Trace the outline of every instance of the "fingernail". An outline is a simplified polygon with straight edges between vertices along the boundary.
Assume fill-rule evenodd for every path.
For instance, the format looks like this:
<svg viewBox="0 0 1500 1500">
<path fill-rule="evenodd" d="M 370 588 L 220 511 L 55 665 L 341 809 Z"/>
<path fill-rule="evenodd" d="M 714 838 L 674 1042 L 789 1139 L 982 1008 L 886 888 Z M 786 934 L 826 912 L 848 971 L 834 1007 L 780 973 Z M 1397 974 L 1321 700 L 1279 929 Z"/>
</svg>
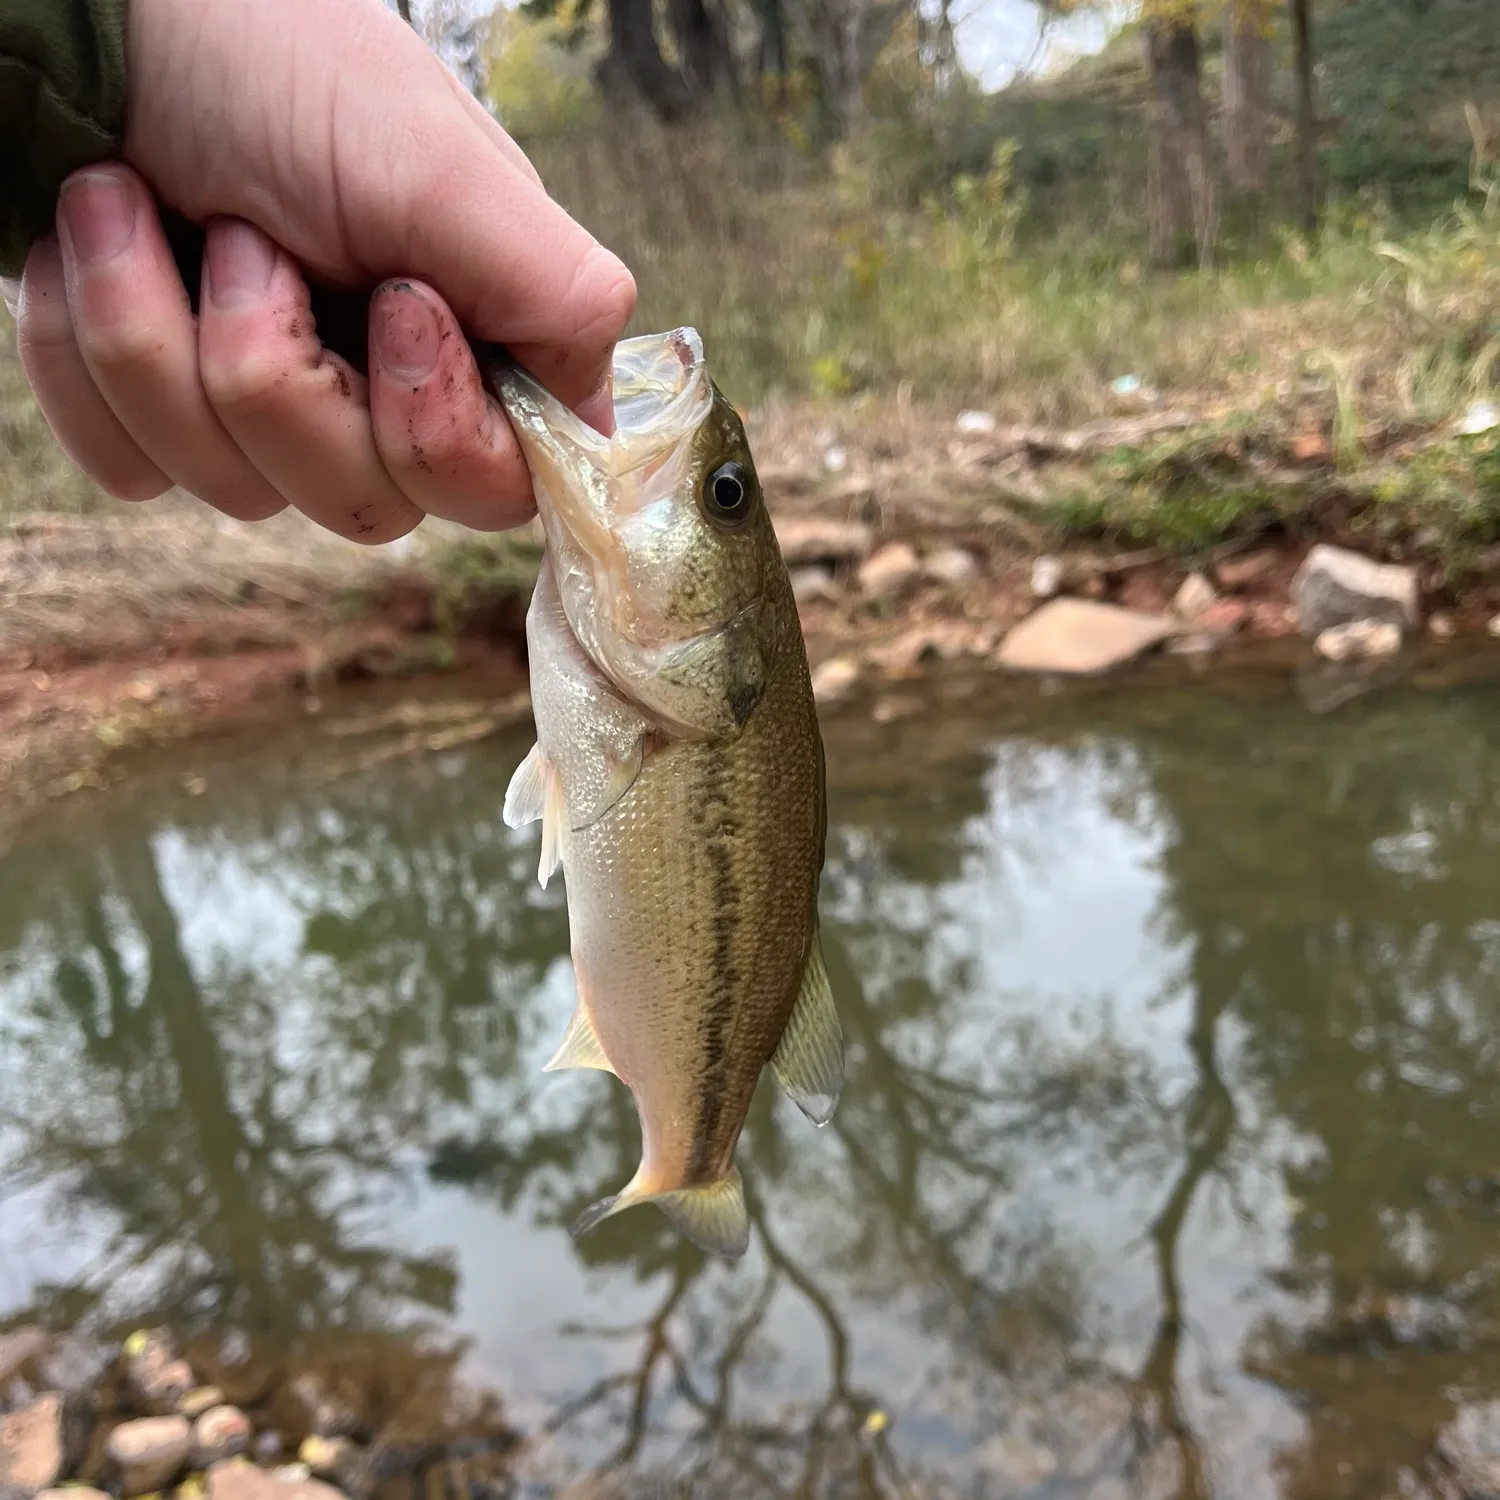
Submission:
<svg viewBox="0 0 1500 1500">
<path fill-rule="evenodd" d="M 215 305 L 227 309 L 246 306 L 259 300 L 266 294 L 276 263 L 276 249 L 273 243 L 255 227 L 242 220 L 226 219 L 212 225 L 206 241 L 206 265 L 210 296 Z"/>
<path fill-rule="evenodd" d="M 380 299 L 374 320 L 375 356 L 383 373 L 401 383 L 415 385 L 425 379 L 435 369 L 441 338 L 441 329 L 436 311 L 422 294 L 408 284 L 398 283 L 388 289 Z"/>
<path fill-rule="evenodd" d="M 594 393 L 579 404 L 576 410 L 578 416 L 602 436 L 607 438 L 613 436 L 615 428 L 611 372 L 607 373 Z"/>
<path fill-rule="evenodd" d="M 61 196 L 62 226 L 69 248 L 78 261 L 87 264 L 99 264 L 116 257 L 128 248 L 134 236 L 136 215 L 136 197 L 115 174 L 105 172 L 85 172 L 73 176 L 64 186 Z"/>
</svg>

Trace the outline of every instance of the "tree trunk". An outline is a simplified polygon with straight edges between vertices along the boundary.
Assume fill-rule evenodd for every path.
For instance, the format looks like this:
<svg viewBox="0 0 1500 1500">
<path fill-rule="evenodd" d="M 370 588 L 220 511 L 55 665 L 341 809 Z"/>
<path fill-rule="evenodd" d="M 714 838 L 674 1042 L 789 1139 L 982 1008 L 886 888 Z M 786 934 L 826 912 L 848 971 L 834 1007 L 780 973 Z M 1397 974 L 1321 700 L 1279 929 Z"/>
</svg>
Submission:
<svg viewBox="0 0 1500 1500">
<path fill-rule="evenodd" d="M 782 0 L 763 0 L 761 11 L 762 23 L 759 57 L 759 68 L 762 75 L 784 80 L 788 71 L 788 61 L 785 17 Z"/>
<path fill-rule="evenodd" d="M 774 80 L 780 89 L 787 77 L 788 63 L 786 16 L 782 0 L 760 0 L 757 8 L 760 19 L 760 35 L 755 66 L 756 74 L 760 81 Z"/>
<path fill-rule="evenodd" d="M 1199 53 L 1193 21 L 1148 20 L 1145 29 L 1151 86 L 1149 184 L 1150 250 L 1155 264 L 1171 266 L 1196 261 L 1205 266 L 1211 263 L 1215 228 L 1215 203 L 1205 115 L 1200 86 Z"/>
<path fill-rule="evenodd" d="M 1319 220 L 1319 193 L 1313 60 L 1310 13 L 1310 0 L 1290 0 L 1292 24 L 1295 38 L 1297 85 L 1297 139 L 1299 203 L 1304 229 L 1309 236 L 1316 234 Z"/>
<path fill-rule="evenodd" d="M 1226 6 L 1224 17 L 1224 63 L 1223 108 L 1227 176 L 1233 189 L 1241 193 L 1261 193 L 1268 183 L 1269 99 L 1271 68 L 1270 42 L 1259 6 L 1244 0 Z"/>
<path fill-rule="evenodd" d="M 669 0 L 669 14 L 685 84 L 694 97 L 704 101 L 724 87 L 733 93 L 736 84 L 731 53 L 723 25 L 717 13 L 709 8 L 704 0 Z"/>
<path fill-rule="evenodd" d="M 660 120 L 670 123 L 684 118 L 690 112 L 691 96 L 682 75 L 664 60 L 654 29 L 652 0 L 609 0 L 610 48 L 598 65 L 596 79 L 604 95 L 618 105 L 627 107 L 632 102 L 644 102 Z"/>
</svg>

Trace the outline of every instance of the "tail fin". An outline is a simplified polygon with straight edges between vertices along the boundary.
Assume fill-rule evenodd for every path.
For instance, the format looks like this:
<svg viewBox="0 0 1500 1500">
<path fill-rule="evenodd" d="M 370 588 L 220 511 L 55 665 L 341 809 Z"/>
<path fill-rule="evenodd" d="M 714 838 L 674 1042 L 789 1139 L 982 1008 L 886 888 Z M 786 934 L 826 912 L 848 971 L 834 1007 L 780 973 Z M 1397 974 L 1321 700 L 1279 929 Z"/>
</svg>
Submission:
<svg viewBox="0 0 1500 1500">
<path fill-rule="evenodd" d="M 577 1239 L 609 1216 L 640 1203 L 655 1202 L 676 1228 L 706 1252 L 737 1261 L 748 1249 L 749 1225 L 741 1175 L 733 1165 L 727 1175 L 711 1184 L 652 1193 L 640 1192 L 634 1179 L 618 1194 L 601 1200 L 586 1210 L 573 1225 L 572 1234 Z"/>
</svg>

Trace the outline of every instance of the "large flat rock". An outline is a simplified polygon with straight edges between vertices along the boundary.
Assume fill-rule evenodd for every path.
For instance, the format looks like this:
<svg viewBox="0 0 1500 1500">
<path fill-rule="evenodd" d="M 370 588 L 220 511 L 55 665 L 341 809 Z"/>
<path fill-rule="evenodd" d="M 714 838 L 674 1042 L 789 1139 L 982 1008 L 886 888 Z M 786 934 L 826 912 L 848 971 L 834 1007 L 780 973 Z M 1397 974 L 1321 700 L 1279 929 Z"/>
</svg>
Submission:
<svg viewBox="0 0 1500 1500">
<path fill-rule="evenodd" d="M 1095 601 L 1065 597 L 1052 600 L 1015 626 L 1002 643 L 997 658 L 1001 665 L 1015 671 L 1039 673 L 1096 674 L 1118 667 L 1165 641 L 1174 631 L 1173 621 L 1167 616 L 1135 611 Z"/>
<path fill-rule="evenodd" d="M 1417 572 L 1414 567 L 1378 563 L 1358 553 L 1320 543 L 1312 548 L 1292 581 L 1291 594 L 1300 634 L 1313 639 L 1331 628 L 1363 620 L 1394 624 L 1404 631 L 1413 629 L 1421 622 Z"/>
<path fill-rule="evenodd" d="M 291 1478 L 261 1469 L 243 1459 L 237 1458 L 214 1464 L 207 1472 L 207 1500 L 343 1500 L 341 1492 L 328 1484 L 309 1478 Z"/>
</svg>

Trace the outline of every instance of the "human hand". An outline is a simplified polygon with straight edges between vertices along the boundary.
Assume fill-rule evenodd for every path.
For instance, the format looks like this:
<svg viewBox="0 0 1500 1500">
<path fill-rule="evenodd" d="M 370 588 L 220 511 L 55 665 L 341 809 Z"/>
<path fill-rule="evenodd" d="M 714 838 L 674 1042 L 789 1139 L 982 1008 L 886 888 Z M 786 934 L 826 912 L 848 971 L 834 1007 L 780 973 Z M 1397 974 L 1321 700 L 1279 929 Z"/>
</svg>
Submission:
<svg viewBox="0 0 1500 1500">
<path fill-rule="evenodd" d="M 124 160 L 77 172 L 63 187 L 55 232 L 36 244 L 25 267 L 17 311 L 21 360 L 44 414 L 67 453 L 113 496 L 146 500 L 176 484 L 238 519 L 261 519 L 291 504 L 328 529 L 370 544 L 404 535 L 429 513 L 487 531 L 522 524 L 533 512 L 530 477 L 503 412 L 485 393 L 463 332 L 502 345 L 591 424 L 610 431 L 609 360 L 636 298 L 630 273 L 548 197 L 525 156 L 404 22 L 374 0 L 131 0 L 127 32 L 128 98 Z M 369 379 L 318 341 L 303 271 L 334 287 L 377 287 L 369 310 Z M 201 297 L 196 319 L 163 231 L 158 202 L 207 227 Z"/>
</svg>

